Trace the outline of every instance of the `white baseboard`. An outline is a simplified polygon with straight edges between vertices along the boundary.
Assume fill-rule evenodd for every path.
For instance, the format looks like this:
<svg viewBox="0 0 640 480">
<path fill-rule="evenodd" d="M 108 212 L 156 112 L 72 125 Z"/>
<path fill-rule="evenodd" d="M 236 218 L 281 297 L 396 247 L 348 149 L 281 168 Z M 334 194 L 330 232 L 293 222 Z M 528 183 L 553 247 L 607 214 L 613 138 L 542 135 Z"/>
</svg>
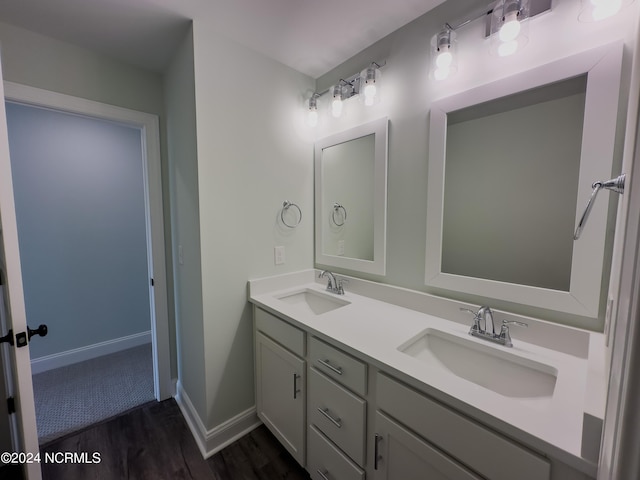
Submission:
<svg viewBox="0 0 640 480">
<path fill-rule="evenodd" d="M 255 406 L 248 409 L 242 412 L 212 429 L 207 430 L 186 393 L 178 380 L 177 387 L 176 401 L 202 454 L 203 458 L 208 458 L 251 431 L 261 425 L 262 422 L 258 419 Z"/>
<path fill-rule="evenodd" d="M 35 374 L 102 356 L 131 348 L 147 343 L 151 342 L 151 330 L 91 345 L 37 358 L 31 360 L 31 364 L 32 374 Z"/>
</svg>

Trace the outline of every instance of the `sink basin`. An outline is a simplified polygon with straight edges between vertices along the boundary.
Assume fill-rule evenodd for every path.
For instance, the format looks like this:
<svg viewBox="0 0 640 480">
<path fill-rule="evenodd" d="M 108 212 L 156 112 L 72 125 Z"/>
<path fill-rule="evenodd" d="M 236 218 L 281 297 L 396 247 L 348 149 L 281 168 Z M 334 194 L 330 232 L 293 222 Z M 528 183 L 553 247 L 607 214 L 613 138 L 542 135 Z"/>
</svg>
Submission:
<svg viewBox="0 0 640 480">
<path fill-rule="evenodd" d="M 554 367 L 514 355 L 498 347 L 485 346 L 469 339 L 463 338 L 435 329 L 428 329 L 417 337 L 400 346 L 398 350 L 432 366 L 442 368 L 463 379 L 507 397 L 520 398 L 529 398 L 552 397 L 555 387 L 558 372 Z"/>
<path fill-rule="evenodd" d="M 289 304 L 294 305 L 304 312 L 316 315 L 320 315 L 344 306 L 350 304 L 350 302 L 332 295 L 323 293 L 309 289 L 288 293 L 277 298 L 282 301 Z"/>
</svg>

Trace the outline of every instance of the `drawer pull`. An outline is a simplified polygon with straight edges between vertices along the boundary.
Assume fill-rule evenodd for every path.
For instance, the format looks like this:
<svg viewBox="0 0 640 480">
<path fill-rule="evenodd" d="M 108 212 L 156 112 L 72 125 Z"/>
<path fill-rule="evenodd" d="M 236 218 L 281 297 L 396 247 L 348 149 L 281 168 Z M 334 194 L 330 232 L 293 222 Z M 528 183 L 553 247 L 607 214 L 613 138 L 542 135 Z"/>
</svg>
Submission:
<svg viewBox="0 0 640 480">
<path fill-rule="evenodd" d="M 323 409 L 319 407 L 317 410 L 338 428 L 341 428 L 342 424 L 340 418 L 336 419 L 331 416 L 329 412 L 329 409 Z"/>
<path fill-rule="evenodd" d="M 300 391 L 297 387 L 297 379 L 301 376 L 296 373 L 293 373 L 293 399 L 297 399 L 297 395 Z"/>
<path fill-rule="evenodd" d="M 380 457 L 379 454 L 379 443 L 382 438 L 379 434 L 375 434 L 374 447 L 374 470 L 378 470 L 378 461 Z"/>
<path fill-rule="evenodd" d="M 327 475 L 329 472 L 325 470 L 325 472 L 323 472 L 319 469 L 317 469 L 317 472 L 320 476 L 322 480 L 330 480 L 328 476 Z"/>
<path fill-rule="evenodd" d="M 325 360 L 319 359 L 317 361 L 322 365 L 339 375 L 343 375 L 342 367 L 335 367 L 329 363 L 329 360 Z"/>
</svg>

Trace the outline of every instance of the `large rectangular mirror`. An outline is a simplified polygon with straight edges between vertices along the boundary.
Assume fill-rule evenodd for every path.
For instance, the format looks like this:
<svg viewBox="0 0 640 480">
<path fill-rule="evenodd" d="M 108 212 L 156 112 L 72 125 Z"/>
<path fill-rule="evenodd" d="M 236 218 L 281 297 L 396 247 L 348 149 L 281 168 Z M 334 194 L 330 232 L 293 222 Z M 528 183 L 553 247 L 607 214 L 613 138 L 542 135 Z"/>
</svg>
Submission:
<svg viewBox="0 0 640 480">
<path fill-rule="evenodd" d="M 319 140 L 315 145 L 315 204 L 316 262 L 326 266 L 339 267 L 361 272 L 379 274 L 385 274 L 386 212 L 387 132 L 388 119 L 383 118 Z"/>
<path fill-rule="evenodd" d="M 583 53 L 437 102 L 431 108 L 430 133 L 426 270 L 425 283 L 431 286 L 595 318 L 599 314 L 607 219 L 607 201 L 597 204 L 582 237 L 574 242 L 573 233 L 595 180 L 608 180 L 612 175 L 622 49 L 619 44 Z"/>
</svg>

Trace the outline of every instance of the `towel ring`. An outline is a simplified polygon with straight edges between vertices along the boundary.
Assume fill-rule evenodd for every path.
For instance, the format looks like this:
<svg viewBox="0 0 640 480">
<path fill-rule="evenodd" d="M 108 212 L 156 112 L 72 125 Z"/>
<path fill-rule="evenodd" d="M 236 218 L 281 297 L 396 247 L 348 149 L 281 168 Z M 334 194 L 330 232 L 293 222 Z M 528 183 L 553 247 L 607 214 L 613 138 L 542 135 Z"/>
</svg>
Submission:
<svg viewBox="0 0 640 480">
<path fill-rule="evenodd" d="M 300 223 L 302 219 L 302 213 L 300 208 L 297 204 L 287 201 L 283 201 L 283 207 L 280 214 L 281 220 L 284 225 L 289 228 L 296 228 Z M 298 221 L 294 224 L 289 224 L 285 221 L 284 214 L 291 206 L 298 210 Z"/>
<path fill-rule="evenodd" d="M 342 226 L 344 225 L 347 218 L 347 213 L 345 207 L 340 204 L 336 202 L 333 206 L 332 219 L 335 225 L 338 226 Z M 342 210 L 342 221 L 343 222 L 339 223 L 336 221 L 336 213 L 339 213 L 340 210 Z"/>
</svg>

